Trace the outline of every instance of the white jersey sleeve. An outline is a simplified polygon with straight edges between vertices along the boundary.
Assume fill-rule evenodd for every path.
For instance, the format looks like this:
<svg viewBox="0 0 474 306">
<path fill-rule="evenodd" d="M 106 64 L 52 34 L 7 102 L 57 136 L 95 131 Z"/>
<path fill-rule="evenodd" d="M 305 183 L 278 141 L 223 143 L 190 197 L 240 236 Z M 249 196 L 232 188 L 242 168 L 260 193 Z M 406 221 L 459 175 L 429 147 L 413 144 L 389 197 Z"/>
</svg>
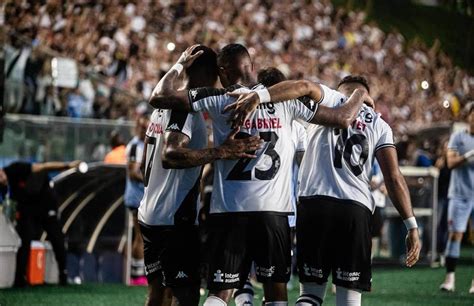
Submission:
<svg viewBox="0 0 474 306">
<path fill-rule="evenodd" d="M 306 151 L 307 145 L 307 136 L 306 131 L 303 125 L 297 121 L 293 121 L 293 127 L 294 131 L 293 133 L 294 137 L 293 139 L 295 142 L 296 152 L 302 152 Z"/>
<path fill-rule="evenodd" d="M 300 97 L 300 98 L 292 100 L 288 102 L 284 103 L 288 109 L 291 115 L 293 120 L 299 120 L 308 122 L 312 120 L 317 111 L 318 103 L 314 102 L 314 101 L 307 97 Z"/>
<path fill-rule="evenodd" d="M 170 117 L 168 124 L 165 131 L 168 132 L 179 132 L 185 135 L 191 139 L 193 132 L 193 123 L 197 120 L 193 119 L 200 114 L 195 113 L 191 113 L 178 111 L 172 111 Z"/>
<path fill-rule="evenodd" d="M 320 86 L 322 90 L 322 95 L 321 99 L 318 103 L 318 104 L 333 108 L 338 106 L 345 102 L 348 98 L 345 96 L 340 92 L 336 90 L 334 90 L 324 85 L 320 84 Z"/>
<path fill-rule="evenodd" d="M 374 151 L 376 152 L 380 149 L 387 147 L 393 147 L 395 146 L 394 142 L 392 129 L 390 127 L 385 121 L 381 120 L 380 120 L 376 123 L 378 123 L 379 129 L 378 127 L 379 135 L 378 142 L 376 143 Z"/>
</svg>

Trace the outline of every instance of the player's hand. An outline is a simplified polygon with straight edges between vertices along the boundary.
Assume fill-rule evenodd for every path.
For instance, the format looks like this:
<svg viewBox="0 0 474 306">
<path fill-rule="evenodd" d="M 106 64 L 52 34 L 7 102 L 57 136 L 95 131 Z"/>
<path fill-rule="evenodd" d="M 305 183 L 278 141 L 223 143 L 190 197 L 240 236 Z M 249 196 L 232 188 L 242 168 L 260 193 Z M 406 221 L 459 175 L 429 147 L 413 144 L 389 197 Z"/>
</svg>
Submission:
<svg viewBox="0 0 474 306">
<path fill-rule="evenodd" d="M 407 235 L 406 238 L 406 246 L 407 252 L 406 263 L 407 267 L 412 267 L 419 259 L 419 257 L 421 249 L 421 244 L 420 242 L 418 228 L 414 228 L 414 229 L 409 230 Z"/>
<path fill-rule="evenodd" d="M 229 159 L 252 158 L 256 158 L 255 151 L 261 148 L 263 141 L 259 136 L 252 136 L 244 139 L 240 139 L 234 138 L 239 131 L 238 127 L 230 133 L 224 143 L 217 148 L 219 155 L 221 159 Z"/>
<path fill-rule="evenodd" d="M 256 109 L 260 102 L 258 95 L 254 92 L 248 92 L 244 93 L 236 91 L 227 94 L 238 99 L 236 101 L 228 105 L 224 108 L 224 112 L 230 111 L 229 123 L 231 123 L 232 128 L 236 128 L 242 125 L 251 113 Z"/>
<path fill-rule="evenodd" d="M 182 64 L 185 69 L 192 65 L 195 59 L 199 57 L 204 51 L 201 50 L 192 55 L 193 50 L 199 46 L 201 45 L 197 44 L 196 44 L 189 47 L 182 53 L 177 62 L 177 63 Z"/>
<path fill-rule="evenodd" d="M 474 150 L 471 150 L 467 152 L 462 156 L 465 158 L 467 162 L 472 163 L 474 162 Z"/>
<path fill-rule="evenodd" d="M 371 96 L 370 96 L 368 92 L 366 92 L 364 98 L 364 104 L 365 104 L 370 107 L 374 109 L 375 109 L 375 103 Z"/>
<path fill-rule="evenodd" d="M 67 164 L 67 167 L 68 169 L 77 168 L 82 161 L 80 160 L 74 160 L 76 161 L 72 161 Z"/>
</svg>

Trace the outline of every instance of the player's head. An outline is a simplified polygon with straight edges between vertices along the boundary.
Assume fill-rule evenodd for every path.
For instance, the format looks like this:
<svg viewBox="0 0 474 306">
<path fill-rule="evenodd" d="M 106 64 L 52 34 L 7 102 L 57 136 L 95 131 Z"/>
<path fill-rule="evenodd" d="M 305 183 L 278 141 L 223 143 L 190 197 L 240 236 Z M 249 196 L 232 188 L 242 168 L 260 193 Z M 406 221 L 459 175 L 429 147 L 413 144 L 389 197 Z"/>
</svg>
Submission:
<svg viewBox="0 0 474 306">
<path fill-rule="evenodd" d="M 218 77 L 217 60 L 217 55 L 215 51 L 210 48 L 203 45 L 200 45 L 194 49 L 192 53 L 193 55 L 199 51 L 204 51 L 201 55 L 195 59 L 191 66 L 186 69 L 186 74 L 188 78 L 188 88 L 205 87 L 210 87 L 214 86 L 216 82 Z"/>
<path fill-rule="evenodd" d="M 263 69 L 258 72 L 257 78 L 257 82 L 265 86 L 265 87 L 269 87 L 276 84 L 286 80 L 286 78 L 284 74 L 278 69 L 274 67 L 270 67 L 270 68 Z"/>
<path fill-rule="evenodd" d="M 143 139 L 144 141 L 149 122 L 148 116 L 146 115 L 142 115 L 138 117 L 136 121 L 136 134 L 142 141 Z"/>
<path fill-rule="evenodd" d="M 253 66 L 249 52 L 242 44 L 230 44 L 222 48 L 218 55 L 217 62 L 219 69 L 219 75 L 222 85 L 225 87 L 240 83 L 243 85 L 250 85 L 254 83 Z"/>
<path fill-rule="evenodd" d="M 370 93 L 370 89 L 367 81 L 364 77 L 357 75 L 348 75 L 341 80 L 337 86 L 338 90 L 347 96 L 350 96 L 354 90 L 358 88 L 362 88 L 366 90 Z"/>
<path fill-rule="evenodd" d="M 122 137 L 118 131 L 115 130 L 111 132 L 110 137 L 110 144 L 112 148 L 114 148 L 118 147 L 122 145 L 124 145 L 124 141 L 123 141 Z"/>
</svg>

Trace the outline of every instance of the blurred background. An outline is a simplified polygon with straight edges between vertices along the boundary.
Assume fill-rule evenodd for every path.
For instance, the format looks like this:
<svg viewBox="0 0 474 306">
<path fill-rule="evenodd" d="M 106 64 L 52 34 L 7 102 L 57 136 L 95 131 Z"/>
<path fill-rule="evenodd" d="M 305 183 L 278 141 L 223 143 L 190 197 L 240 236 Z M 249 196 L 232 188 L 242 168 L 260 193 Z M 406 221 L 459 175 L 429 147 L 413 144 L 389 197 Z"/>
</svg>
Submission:
<svg viewBox="0 0 474 306">
<path fill-rule="evenodd" d="M 187 46 L 202 43 L 217 50 L 231 42 L 241 43 L 249 49 L 256 70 L 272 66 L 279 68 L 290 79 L 309 79 L 333 87 L 347 74 L 361 74 L 368 78 L 376 108 L 394 131 L 402 171 L 408 181 L 423 240 L 422 269 L 413 278 L 420 277 L 421 284 L 432 278 L 433 284 L 424 289 L 435 292 L 443 274 L 442 270 L 429 268 L 442 266 L 446 230 L 439 226 L 444 222 L 442 202 L 446 200 L 450 174 L 442 158 L 446 153 L 446 143 L 451 133 L 465 128 L 465 106 L 474 101 L 474 2 L 469 0 L 399 0 L 387 1 L 363 0 L 277 1 L 259 0 L 247 1 L 233 0 L 195 1 L 167 0 L 39 1 L 5 0 L 1 5 L 0 93 L 3 97 L 0 116 L 0 168 L 18 160 L 37 162 L 82 160 L 92 164 L 87 174 L 71 171 L 58 177 L 51 173 L 60 205 L 60 220 L 68 248 L 69 282 L 79 284 L 98 283 L 129 283 L 127 244 L 131 238 L 130 219 L 121 202 L 125 180 L 125 165 L 103 165 L 104 157 L 113 148 L 111 137 L 119 134 L 124 145 L 132 138 L 135 120 L 149 110 L 146 102 L 155 85 Z M 380 207 L 382 221 L 374 261 L 380 268 L 381 286 L 390 286 L 391 266 L 399 267 L 404 255 L 404 227 L 388 200 L 383 195 Z M 19 291 L 0 291 L 0 306 L 5 300 L 20 305 Z M 14 221 L 15 204 L 4 200 L 3 211 L 9 220 Z M 130 292 L 137 299 L 125 300 L 129 304 L 143 303 L 144 291 L 134 288 Z M 467 279 L 472 271 L 472 247 L 464 254 Z M 381 291 L 377 286 L 374 294 L 366 300 L 369 305 L 380 305 Z M 468 305 L 469 297 L 460 293 L 448 302 Z M 470 247 L 474 239 L 471 226 L 463 244 Z M 107 305 L 107 298 L 97 298 Z M 43 235 L 37 238 L 44 241 L 48 238 Z M 448 303 L 440 297 L 440 303 Z"/>
</svg>

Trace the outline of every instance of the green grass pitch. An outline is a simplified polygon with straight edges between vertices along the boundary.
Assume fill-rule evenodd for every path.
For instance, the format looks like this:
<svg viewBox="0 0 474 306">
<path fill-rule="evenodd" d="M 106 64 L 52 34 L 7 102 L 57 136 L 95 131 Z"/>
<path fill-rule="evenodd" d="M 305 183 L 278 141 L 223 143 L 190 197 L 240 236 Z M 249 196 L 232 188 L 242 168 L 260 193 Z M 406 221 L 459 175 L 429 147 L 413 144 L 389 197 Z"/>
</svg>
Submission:
<svg viewBox="0 0 474 306">
<path fill-rule="evenodd" d="M 469 295 L 468 291 L 474 272 L 472 261 L 463 264 L 458 267 L 456 275 L 456 293 L 446 293 L 438 291 L 438 286 L 443 281 L 444 272 L 442 268 L 434 269 L 427 267 L 419 267 L 411 269 L 401 268 L 375 268 L 373 275 L 373 292 L 363 294 L 363 305 L 401 306 L 406 305 L 474 305 L 474 295 Z M 84 305 L 88 306 L 103 305 L 143 305 L 147 289 L 143 287 L 129 287 L 113 284 L 85 284 L 78 286 L 59 287 L 55 286 L 40 286 L 21 289 L 6 289 L 0 290 L 0 306 L 22 306 L 45 305 L 49 306 L 64 305 Z M 298 284 L 296 280 L 292 282 L 295 289 L 290 290 L 289 297 L 289 305 L 294 305 L 298 294 Z M 328 291 L 324 305 L 335 305 L 334 295 Z M 262 294 L 262 290 L 256 290 L 255 305 L 259 305 Z M 205 298 L 201 297 L 201 306 Z"/>
</svg>

